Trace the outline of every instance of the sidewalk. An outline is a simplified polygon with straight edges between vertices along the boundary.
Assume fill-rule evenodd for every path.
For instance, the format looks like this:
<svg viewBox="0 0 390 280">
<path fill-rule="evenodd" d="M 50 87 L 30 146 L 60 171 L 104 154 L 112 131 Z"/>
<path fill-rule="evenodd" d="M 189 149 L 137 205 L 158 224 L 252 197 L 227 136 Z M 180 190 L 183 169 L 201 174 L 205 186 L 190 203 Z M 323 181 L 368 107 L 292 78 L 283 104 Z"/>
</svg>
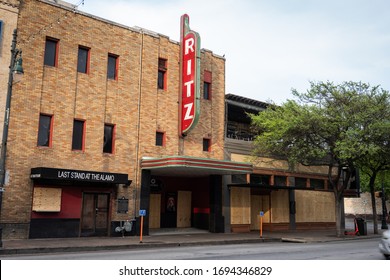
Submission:
<svg viewBox="0 0 390 280">
<path fill-rule="evenodd" d="M 379 234 L 373 234 L 373 229 L 368 228 L 368 232 L 366 236 L 345 235 L 341 237 L 337 237 L 334 229 L 327 230 L 294 231 L 282 232 L 264 232 L 261 239 L 259 231 L 247 233 L 211 233 L 194 229 L 183 230 L 185 231 L 151 233 L 151 235 L 143 236 L 141 244 L 139 236 L 113 237 L 90 237 L 70 238 L 36 239 L 10 240 L 3 240 L 3 247 L 0 251 L 0 256 L 14 254 L 32 254 L 43 253 L 66 252 L 94 251 L 103 250 L 116 250 L 157 247 L 168 247 L 206 245 L 240 244 L 245 243 L 280 242 L 297 242 L 301 243 L 316 242 L 344 241 L 354 239 L 380 238 L 383 230 L 379 229 Z"/>
</svg>

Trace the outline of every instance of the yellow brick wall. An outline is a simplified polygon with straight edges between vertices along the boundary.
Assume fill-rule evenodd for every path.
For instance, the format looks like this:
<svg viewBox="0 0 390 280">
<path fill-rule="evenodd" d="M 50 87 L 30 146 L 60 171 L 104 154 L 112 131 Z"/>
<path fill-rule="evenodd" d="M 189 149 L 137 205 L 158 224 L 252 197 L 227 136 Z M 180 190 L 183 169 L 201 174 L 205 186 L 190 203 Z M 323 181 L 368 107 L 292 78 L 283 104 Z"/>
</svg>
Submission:
<svg viewBox="0 0 390 280">
<path fill-rule="evenodd" d="M 0 20 L 3 22 L 2 27 L 2 32 L 0 40 L 0 101 L 0 131 L 2 131 L 3 127 L 4 114 L 8 84 L 9 72 L 9 68 L 11 56 L 11 45 L 13 36 L 13 32 L 16 27 L 17 23 L 18 7 L 18 1 L 14 0 L 0 1 Z"/>
<path fill-rule="evenodd" d="M 19 21 L 19 46 L 23 51 L 23 64 L 25 75 L 22 82 L 14 86 L 8 144 L 7 169 L 11 175 L 3 201 L 2 221 L 6 223 L 28 223 L 30 218 L 33 183 L 29 177 L 31 168 L 37 166 L 122 173 L 127 173 L 133 182 L 130 188 L 118 188 L 117 197 L 127 196 L 131 199 L 136 195 L 134 190 L 139 191 L 140 181 L 139 159 L 144 156 L 159 157 L 179 154 L 178 117 L 179 85 L 179 44 L 164 36 L 129 28 L 82 14 L 40 1 L 26 0 L 22 6 Z M 225 60 L 208 51 L 203 51 L 201 57 L 201 77 L 204 69 L 211 71 L 213 76 L 212 86 L 213 94 L 212 101 L 201 100 L 201 116 L 198 124 L 184 140 L 184 155 L 190 156 L 223 159 L 224 123 Z M 37 147 L 39 113 L 54 114 L 54 124 L 52 148 Z M 86 120 L 85 152 L 76 152 L 71 150 L 73 124 L 74 118 Z M 46 36 L 59 39 L 59 56 L 58 67 L 43 66 Z M 115 154 L 102 153 L 104 123 L 116 124 Z M 77 73 L 77 54 L 79 45 L 90 48 L 90 74 Z M 119 81 L 107 81 L 106 74 L 108 52 L 119 56 Z M 157 90 L 158 57 L 168 59 L 167 90 Z M 165 147 L 155 147 L 155 130 L 165 131 L 167 140 Z M 202 137 L 210 137 L 212 141 L 212 151 L 208 153 L 202 151 Z M 133 213 L 134 202 L 129 201 L 129 213 Z M 120 217 L 113 214 L 112 221 Z"/>
</svg>

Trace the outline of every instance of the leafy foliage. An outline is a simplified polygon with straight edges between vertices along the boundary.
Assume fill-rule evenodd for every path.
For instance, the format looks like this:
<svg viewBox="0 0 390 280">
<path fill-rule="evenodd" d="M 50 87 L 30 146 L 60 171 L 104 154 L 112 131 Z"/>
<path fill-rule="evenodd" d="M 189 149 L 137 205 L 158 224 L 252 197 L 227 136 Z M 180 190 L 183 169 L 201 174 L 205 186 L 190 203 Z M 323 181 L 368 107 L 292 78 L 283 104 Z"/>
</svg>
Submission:
<svg viewBox="0 0 390 280">
<path fill-rule="evenodd" d="M 266 155 L 286 158 L 291 163 L 299 163 L 305 165 L 328 165 L 329 182 L 333 187 L 336 200 L 336 208 L 340 208 L 344 191 L 348 186 L 349 176 L 358 168 L 371 171 L 371 175 L 379 170 L 390 170 L 390 149 L 389 145 L 390 129 L 390 106 L 389 93 L 377 86 L 373 87 L 365 83 L 347 82 L 337 85 L 330 82 L 311 82 L 309 91 L 302 93 L 292 90 L 296 100 L 289 100 L 279 107 L 271 107 L 257 115 L 251 115 L 252 124 L 257 133 L 255 140 L 255 155 Z M 336 223 L 341 214 L 341 209 L 336 209 Z M 346 179 L 342 184 L 340 178 L 346 169 Z M 336 176 L 332 176 L 334 170 L 337 170 Z"/>
</svg>

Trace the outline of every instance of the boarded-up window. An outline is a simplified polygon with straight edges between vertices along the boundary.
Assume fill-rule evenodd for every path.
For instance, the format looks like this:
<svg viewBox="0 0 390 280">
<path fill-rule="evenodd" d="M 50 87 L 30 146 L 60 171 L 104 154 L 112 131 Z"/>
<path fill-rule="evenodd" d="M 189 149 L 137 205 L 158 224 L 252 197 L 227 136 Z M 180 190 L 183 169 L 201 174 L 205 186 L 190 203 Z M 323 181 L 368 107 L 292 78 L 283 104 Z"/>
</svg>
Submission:
<svg viewBox="0 0 390 280">
<path fill-rule="evenodd" d="M 62 189 L 60 188 L 52 188 L 36 187 L 34 188 L 33 197 L 33 203 L 32 210 L 38 212 L 60 212 L 61 208 L 61 199 Z"/>
</svg>

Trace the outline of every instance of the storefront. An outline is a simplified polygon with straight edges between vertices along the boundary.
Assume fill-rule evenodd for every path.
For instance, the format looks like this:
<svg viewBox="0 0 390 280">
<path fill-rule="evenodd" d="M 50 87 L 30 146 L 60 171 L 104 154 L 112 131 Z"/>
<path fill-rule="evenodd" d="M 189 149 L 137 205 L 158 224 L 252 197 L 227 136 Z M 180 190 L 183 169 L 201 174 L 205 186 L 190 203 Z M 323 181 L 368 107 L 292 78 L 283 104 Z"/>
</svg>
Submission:
<svg viewBox="0 0 390 280">
<path fill-rule="evenodd" d="M 128 185 L 132 182 L 128 180 L 128 174 L 98 172 L 82 170 L 74 170 L 40 167 L 32 168 L 30 178 L 34 181 L 33 188 L 33 197 L 29 238 L 34 238 L 96 236 L 109 236 L 112 230 L 111 221 L 111 215 L 116 194 L 116 189 L 118 185 Z"/>
<path fill-rule="evenodd" d="M 248 163 L 240 163 L 221 160 L 183 156 L 176 156 L 174 157 L 152 158 L 144 158 L 141 163 L 142 173 L 141 200 L 141 209 L 145 209 L 149 215 L 145 220 L 146 228 L 154 229 L 163 228 L 180 228 L 191 227 L 205 229 L 211 232 L 225 232 L 225 224 L 223 212 L 224 204 L 224 196 L 228 195 L 225 191 L 227 190 L 226 183 L 223 179 L 224 175 L 252 173 L 252 165 Z"/>
</svg>

